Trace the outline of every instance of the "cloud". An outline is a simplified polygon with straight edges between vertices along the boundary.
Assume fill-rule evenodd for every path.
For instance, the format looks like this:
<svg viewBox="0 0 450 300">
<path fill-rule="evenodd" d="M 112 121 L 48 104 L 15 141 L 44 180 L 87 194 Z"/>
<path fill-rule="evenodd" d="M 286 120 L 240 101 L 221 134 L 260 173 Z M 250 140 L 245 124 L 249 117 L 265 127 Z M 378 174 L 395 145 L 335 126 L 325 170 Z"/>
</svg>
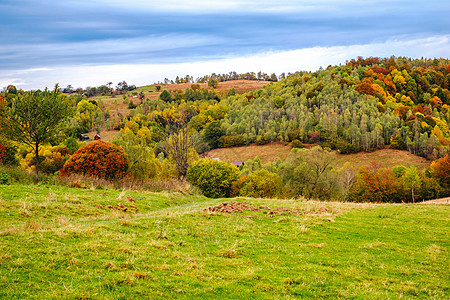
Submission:
<svg viewBox="0 0 450 300">
<path fill-rule="evenodd" d="M 15 84 L 18 88 L 31 89 L 42 89 L 46 87 L 52 88 L 57 82 L 63 87 L 69 84 L 76 87 L 98 86 L 110 82 L 117 83 L 124 80 L 131 84 L 135 84 L 139 86 L 146 85 L 161 81 L 165 78 L 173 79 L 177 76 L 192 75 L 194 78 L 213 73 L 228 73 L 233 70 L 239 73 L 264 71 L 269 74 L 274 73 L 279 74 L 300 71 L 315 71 L 321 67 L 325 68 L 329 65 L 335 65 L 344 64 L 348 60 L 361 56 L 365 57 L 374 56 L 378 57 L 403 56 L 414 58 L 426 57 L 431 58 L 438 57 L 449 58 L 450 40 L 450 34 L 422 39 L 406 40 L 392 40 L 382 43 L 345 46 L 325 47 L 316 47 L 286 51 L 274 51 L 244 56 L 237 55 L 233 57 L 193 62 L 162 64 L 122 64 L 90 66 L 64 66 L 39 69 L 28 69 L 12 72 L 6 77 L 0 77 L 0 87 L 5 87 L 10 84 Z"/>
</svg>

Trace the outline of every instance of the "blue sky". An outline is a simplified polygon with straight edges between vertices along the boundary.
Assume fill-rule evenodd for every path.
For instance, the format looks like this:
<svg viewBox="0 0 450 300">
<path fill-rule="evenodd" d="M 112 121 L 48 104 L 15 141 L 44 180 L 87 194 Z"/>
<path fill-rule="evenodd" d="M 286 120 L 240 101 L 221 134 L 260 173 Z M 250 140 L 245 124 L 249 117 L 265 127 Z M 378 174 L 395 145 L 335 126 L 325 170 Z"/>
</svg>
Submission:
<svg viewBox="0 0 450 300">
<path fill-rule="evenodd" d="M 337 1 L 315 0 L 293 1 L 289 0 L 269 1 L 232 0 L 224 1 L 181 1 L 177 0 L 155 1 L 133 0 L 126 1 L 110 0 L 0 0 L 0 89 L 10 84 L 26 89 L 52 87 L 57 83 L 64 87 L 69 84 L 78 87 L 97 86 L 111 81 L 115 84 L 125 79 L 129 84 L 143 85 L 188 74 L 196 77 L 214 72 L 219 73 L 257 71 L 269 73 L 293 72 L 303 70 L 313 71 L 331 64 L 344 64 L 346 60 L 360 56 L 388 57 L 392 55 L 414 57 L 450 57 L 450 1 L 403 1 L 363 1 L 345 0 Z"/>
</svg>

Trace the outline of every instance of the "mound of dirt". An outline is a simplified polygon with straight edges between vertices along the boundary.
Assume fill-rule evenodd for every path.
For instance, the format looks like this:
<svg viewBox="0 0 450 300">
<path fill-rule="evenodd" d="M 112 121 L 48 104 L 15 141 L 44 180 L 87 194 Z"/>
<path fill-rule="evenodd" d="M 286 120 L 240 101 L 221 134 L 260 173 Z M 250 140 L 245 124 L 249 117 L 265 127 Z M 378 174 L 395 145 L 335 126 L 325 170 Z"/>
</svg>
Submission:
<svg viewBox="0 0 450 300">
<path fill-rule="evenodd" d="M 293 210 L 285 208 L 274 208 L 272 209 L 267 206 L 252 206 L 244 202 L 235 202 L 231 201 L 229 202 L 224 202 L 216 206 L 210 207 L 203 210 L 204 212 L 227 213 L 242 213 L 246 211 L 262 211 L 269 216 L 284 214 L 298 215 L 307 213 L 297 210 Z M 248 217 L 254 217 L 254 215 Z"/>
</svg>

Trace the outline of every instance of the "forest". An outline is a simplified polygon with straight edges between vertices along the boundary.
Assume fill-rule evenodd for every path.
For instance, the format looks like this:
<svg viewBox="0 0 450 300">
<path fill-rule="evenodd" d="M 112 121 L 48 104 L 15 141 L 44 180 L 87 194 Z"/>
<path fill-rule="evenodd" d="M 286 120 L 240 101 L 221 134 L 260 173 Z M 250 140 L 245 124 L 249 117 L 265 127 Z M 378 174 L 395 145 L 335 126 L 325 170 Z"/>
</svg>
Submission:
<svg viewBox="0 0 450 300">
<path fill-rule="evenodd" d="M 74 174 L 104 178 L 110 180 L 128 180 L 162 182 L 173 180 L 186 180 L 208 197 L 230 197 L 239 196 L 277 198 L 308 198 L 362 202 L 411 202 L 450 196 L 450 90 L 450 62 L 445 59 L 427 59 L 359 57 L 338 66 L 330 66 L 315 72 L 298 72 L 279 76 L 260 73 L 206 75 L 194 81 L 192 76 L 177 77 L 175 83 L 190 83 L 186 89 L 165 89 L 170 80 L 150 86 L 146 90 L 121 82 L 114 91 L 110 83 L 97 88 L 74 89 L 70 86 L 63 89 L 57 87 L 54 92 L 67 103 L 71 110 L 51 136 L 43 140 L 38 146 L 17 137 L 10 126 L 15 106 L 26 98 L 47 97 L 51 91 L 23 91 L 9 85 L 0 97 L 2 136 L 0 142 L 0 162 L 6 166 L 19 166 L 24 170 L 44 173 L 68 180 Z M 429 168 L 425 170 L 400 165 L 387 168 L 372 164 L 356 169 L 350 164 L 338 169 L 332 163 L 332 153 L 348 154 L 373 151 L 385 148 L 404 150 L 432 161 Z M 211 149 L 233 147 L 254 144 L 261 145 L 279 141 L 291 145 L 292 151 L 285 161 L 277 160 L 263 166 L 257 157 L 238 167 L 226 163 L 200 158 Z M 219 88 L 218 83 L 239 79 L 268 81 L 262 88 L 239 94 L 234 88 L 224 90 Z M 101 142 L 91 143 L 77 141 L 80 135 L 89 131 L 117 130 L 111 145 Z M 128 105 L 128 111 L 110 113 L 106 101 Z M 124 162 L 114 173 L 111 162 Z M 11 177 L 6 170 L 2 173 L 4 178 Z"/>
</svg>

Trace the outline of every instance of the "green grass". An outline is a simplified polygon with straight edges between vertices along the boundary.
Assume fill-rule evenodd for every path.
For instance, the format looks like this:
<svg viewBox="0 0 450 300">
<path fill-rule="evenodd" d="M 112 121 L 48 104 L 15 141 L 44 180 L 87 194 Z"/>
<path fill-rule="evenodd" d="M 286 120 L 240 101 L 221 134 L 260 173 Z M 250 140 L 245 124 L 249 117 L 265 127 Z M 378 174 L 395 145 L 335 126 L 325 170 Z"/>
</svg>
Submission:
<svg viewBox="0 0 450 300">
<path fill-rule="evenodd" d="M 294 215 L 285 212 L 271 216 L 264 211 L 248 211 L 231 214 L 205 212 L 203 209 L 226 201 L 178 194 L 158 194 L 134 191 L 96 190 L 75 189 L 42 185 L 36 186 L 12 184 L 8 186 L 0 186 L 0 298 L 61 299 L 165 299 L 169 298 L 202 299 L 282 299 L 315 298 L 369 299 L 426 298 L 444 299 L 450 297 L 449 286 L 448 255 L 449 205 L 383 205 L 311 202 L 286 200 L 236 199 L 257 206 L 282 207 L 302 212 Z M 117 206 L 119 202 L 128 207 L 126 212 L 98 207 Z M 133 212 L 131 204 L 136 206 L 139 211 Z M 131 196 L 136 202 L 126 201 Z"/>
</svg>

